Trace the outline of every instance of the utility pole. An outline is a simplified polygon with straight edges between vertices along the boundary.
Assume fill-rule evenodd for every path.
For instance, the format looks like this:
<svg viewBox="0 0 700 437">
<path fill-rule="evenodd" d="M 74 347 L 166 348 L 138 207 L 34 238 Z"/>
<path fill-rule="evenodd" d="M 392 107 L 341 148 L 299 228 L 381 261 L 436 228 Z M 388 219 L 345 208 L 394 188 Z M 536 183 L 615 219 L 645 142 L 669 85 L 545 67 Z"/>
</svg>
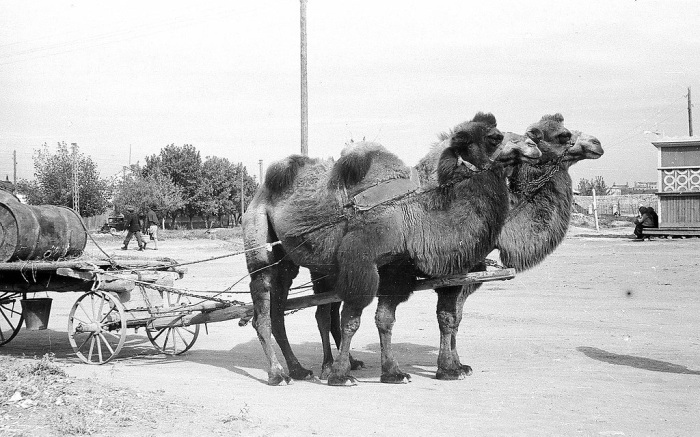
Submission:
<svg viewBox="0 0 700 437">
<path fill-rule="evenodd" d="M 308 101 L 307 78 L 307 52 L 306 29 L 306 6 L 307 0 L 300 0 L 300 14 L 301 64 L 301 154 L 304 156 L 308 156 Z"/>
<path fill-rule="evenodd" d="M 260 176 L 259 182 L 261 186 L 263 182 L 263 180 L 263 159 L 259 160 L 259 178 Z"/>
<path fill-rule="evenodd" d="M 243 180 L 244 180 L 243 175 L 243 164 L 239 162 L 240 182 L 240 203 L 241 219 L 242 221 L 242 216 L 244 212 L 244 192 L 243 187 L 244 189 Z"/>
<path fill-rule="evenodd" d="M 71 143 L 72 147 L 72 157 L 73 191 L 73 208 L 79 215 L 79 176 L 77 154 L 78 148 L 77 143 Z"/>
<path fill-rule="evenodd" d="M 13 191 L 17 190 L 16 189 L 17 179 L 17 163 L 16 150 L 14 150 L 13 153 Z"/>
<path fill-rule="evenodd" d="M 692 88 L 688 87 L 688 92 L 687 96 L 688 100 L 688 112 L 689 132 L 689 136 L 693 136 L 692 114 L 691 93 L 691 89 Z"/>
</svg>

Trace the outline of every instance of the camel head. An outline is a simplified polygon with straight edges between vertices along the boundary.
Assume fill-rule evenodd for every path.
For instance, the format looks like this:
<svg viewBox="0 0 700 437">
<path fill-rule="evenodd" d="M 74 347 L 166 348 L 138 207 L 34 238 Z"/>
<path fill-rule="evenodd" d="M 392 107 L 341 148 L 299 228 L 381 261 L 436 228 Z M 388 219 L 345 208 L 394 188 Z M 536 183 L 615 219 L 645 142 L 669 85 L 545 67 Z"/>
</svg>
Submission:
<svg viewBox="0 0 700 437">
<path fill-rule="evenodd" d="M 500 146 L 504 136 L 498 129 L 495 117 L 490 113 L 486 114 L 479 111 L 472 120 L 460 124 L 454 128 L 452 133 L 446 140 L 449 144 L 442 153 L 438 165 L 438 183 L 443 184 L 454 181 L 455 177 L 461 178 L 477 172 L 489 169 L 503 150 Z"/>
<path fill-rule="evenodd" d="M 507 132 L 501 144 L 502 150 L 498 159 L 503 165 L 513 165 L 521 163 L 535 164 L 539 162 L 542 154 L 535 141 L 527 136 Z"/>
<path fill-rule="evenodd" d="M 573 131 L 571 141 L 573 145 L 568 151 L 565 159 L 570 161 L 577 162 L 586 159 L 599 159 L 604 153 L 601 143 L 596 137 L 577 131 Z"/>
<path fill-rule="evenodd" d="M 563 126 L 563 115 L 557 114 L 543 116 L 540 121 L 528 127 L 526 134 L 529 138 L 536 142 L 543 155 L 539 163 L 555 162 L 559 161 L 569 165 L 584 159 L 597 159 L 604 153 L 599 140 L 593 136 L 576 131 L 571 131 Z"/>
</svg>

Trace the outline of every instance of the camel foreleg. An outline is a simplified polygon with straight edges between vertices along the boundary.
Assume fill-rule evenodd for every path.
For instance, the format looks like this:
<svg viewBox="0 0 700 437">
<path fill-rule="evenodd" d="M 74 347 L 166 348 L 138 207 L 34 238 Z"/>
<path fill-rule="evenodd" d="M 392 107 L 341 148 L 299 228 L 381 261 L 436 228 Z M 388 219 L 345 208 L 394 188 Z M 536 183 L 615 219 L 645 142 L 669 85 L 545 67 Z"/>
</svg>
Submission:
<svg viewBox="0 0 700 437">
<path fill-rule="evenodd" d="M 380 282 L 378 292 L 378 301 L 375 321 L 380 338 L 382 375 L 380 381 L 384 383 L 392 383 L 397 384 L 410 382 L 410 375 L 402 371 L 393 353 L 392 342 L 393 326 L 395 322 L 396 307 L 407 299 L 415 287 L 415 275 L 405 273 L 406 267 L 401 265 L 387 265 L 380 268 Z"/>
<path fill-rule="evenodd" d="M 339 353 L 337 358 L 333 363 L 330 375 L 328 377 L 328 385 L 335 386 L 350 386 L 358 384 L 356 378 L 348 374 L 351 368 L 349 357 L 349 352 L 352 338 L 359 328 L 361 320 L 361 314 L 364 307 L 345 304 L 341 312 L 341 343 Z"/>
<path fill-rule="evenodd" d="M 438 367 L 436 374 L 436 379 L 449 380 L 453 380 L 464 379 L 472 373 L 472 369 L 466 365 L 462 365 L 456 351 L 456 336 L 461 318 L 461 311 L 467 295 L 462 293 L 462 287 L 447 287 L 436 290 L 438 293 L 437 316 L 440 333 L 440 346 L 437 363 Z"/>
</svg>

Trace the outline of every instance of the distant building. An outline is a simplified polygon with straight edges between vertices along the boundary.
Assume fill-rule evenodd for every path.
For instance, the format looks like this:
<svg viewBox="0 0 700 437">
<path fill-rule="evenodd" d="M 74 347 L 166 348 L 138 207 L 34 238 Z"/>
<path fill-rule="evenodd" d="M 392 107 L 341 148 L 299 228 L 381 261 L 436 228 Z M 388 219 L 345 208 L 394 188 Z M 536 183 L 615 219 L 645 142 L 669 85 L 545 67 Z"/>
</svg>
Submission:
<svg viewBox="0 0 700 437">
<path fill-rule="evenodd" d="M 630 194 L 653 194 L 657 192 L 658 182 L 635 182 L 633 187 L 630 188 Z"/>
<path fill-rule="evenodd" d="M 663 230 L 668 234 L 679 235 L 700 235 L 700 137 L 666 138 L 652 142 L 659 152 L 658 167 L 658 179 L 656 196 L 658 196 L 659 232 Z"/>
<path fill-rule="evenodd" d="M 620 185 L 622 184 L 613 184 L 608 190 L 608 194 L 611 195 L 623 195 L 630 194 L 631 189 L 630 188 L 628 184 Z"/>
<path fill-rule="evenodd" d="M 0 189 L 5 191 L 12 192 L 14 191 L 14 185 L 9 180 L 9 176 L 8 178 L 7 176 L 5 181 L 0 180 Z"/>
</svg>

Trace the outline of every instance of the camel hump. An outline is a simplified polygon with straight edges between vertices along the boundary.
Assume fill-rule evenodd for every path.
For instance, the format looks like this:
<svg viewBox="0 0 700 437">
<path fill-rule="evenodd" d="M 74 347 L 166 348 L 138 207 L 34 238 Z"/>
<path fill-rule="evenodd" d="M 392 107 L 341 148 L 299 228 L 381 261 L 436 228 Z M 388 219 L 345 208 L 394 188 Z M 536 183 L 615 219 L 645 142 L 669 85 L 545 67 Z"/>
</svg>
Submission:
<svg viewBox="0 0 700 437">
<path fill-rule="evenodd" d="M 282 192 L 290 187 L 296 179 L 299 169 L 310 163 L 314 163 L 317 160 L 301 155 L 291 155 L 285 159 L 275 162 L 268 167 L 265 177 L 264 187 L 271 193 L 278 193 Z"/>
<path fill-rule="evenodd" d="M 341 156 L 333 167 L 329 176 L 328 189 L 335 189 L 342 186 L 349 187 L 355 186 L 366 178 L 371 178 L 373 182 L 402 177 L 410 177 L 410 172 L 399 158 L 385 149 L 382 145 L 370 142 L 358 142 L 348 146 L 341 152 Z"/>
</svg>

